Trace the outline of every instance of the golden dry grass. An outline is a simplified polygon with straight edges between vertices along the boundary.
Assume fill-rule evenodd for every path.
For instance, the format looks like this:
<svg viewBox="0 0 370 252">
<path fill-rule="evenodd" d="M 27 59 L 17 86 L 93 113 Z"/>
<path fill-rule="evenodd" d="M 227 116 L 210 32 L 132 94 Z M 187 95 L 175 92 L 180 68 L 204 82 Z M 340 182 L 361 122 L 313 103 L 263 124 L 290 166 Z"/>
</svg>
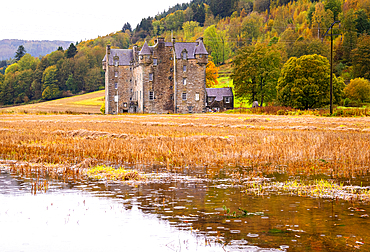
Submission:
<svg viewBox="0 0 370 252">
<path fill-rule="evenodd" d="M 60 164 L 71 167 L 86 160 L 93 160 L 97 164 L 114 164 L 122 166 L 149 165 L 156 164 L 172 169 L 187 167 L 191 168 L 208 167 L 249 167 L 253 173 L 262 173 L 282 172 L 290 174 L 303 174 L 308 175 L 325 173 L 337 177 L 348 177 L 368 173 L 370 166 L 370 118 L 340 118 L 272 116 L 212 114 L 184 115 L 124 115 L 120 116 L 56 115 L 1 114 L 0 119 L 0 159 L 15 160 L 37 163 Z"/>
<path fill-rule="evenodd" d="M 17 112 L 24 112 L 24 111 L 33 113 L 42 112 L 60 112 L 64 113 L 66 112 L 83 113 L 87 113 L 100 114 L 100 108 L 104 101 L 104 90 L 100 90 L 102 91 L 98 91 L 81 95 L 70 97 L 39 103 L 26 105 L 16 106 L 12 107 L 0 108 L 0 112 L 14 111 Z"/>
</svg>

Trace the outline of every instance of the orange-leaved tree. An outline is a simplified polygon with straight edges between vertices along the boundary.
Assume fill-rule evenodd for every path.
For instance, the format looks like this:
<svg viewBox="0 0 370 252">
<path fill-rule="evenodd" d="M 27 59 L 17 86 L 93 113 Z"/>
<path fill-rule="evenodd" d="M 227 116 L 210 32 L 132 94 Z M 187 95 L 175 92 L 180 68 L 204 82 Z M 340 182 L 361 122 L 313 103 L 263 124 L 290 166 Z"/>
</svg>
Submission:
<svg viewBox="0 0 370 252">
<path fill-rule="evenodd" d="M 215 64 L 211 61 L 209 61 L 206 67 L 206 87 L 209 88 L 213 87 L 219 84 L 217 79 L 219 75 L 218 73 L 219 69 L 219 68 L 215 66 Z"/>
</svg>

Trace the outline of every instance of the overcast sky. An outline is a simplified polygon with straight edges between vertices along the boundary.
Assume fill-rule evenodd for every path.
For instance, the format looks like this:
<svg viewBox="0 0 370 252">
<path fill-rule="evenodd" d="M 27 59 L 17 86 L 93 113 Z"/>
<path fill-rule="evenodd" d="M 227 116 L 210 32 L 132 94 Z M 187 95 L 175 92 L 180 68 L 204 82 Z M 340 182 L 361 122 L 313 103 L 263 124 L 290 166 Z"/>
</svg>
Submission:
<svg viewBox="0 0 370 252">
<path fill-rule="evenodd" d="M 134 29 L 141 19 L 149 16 L 153 17 L 158 14 L 179 3 L 187 3 L 191 0 L 139 0 L 135 1 L 121 0 L 97 1 L 63 0 L 65 1 L 25 0 L 12 1 L 8 0 L 1 3 L 0 11 L 1 21 L 0 30 L 0 39 L 47 40 L 82 41 L 80 40 L 91 39 L 121 30 L 125 22 L 129 22 Z"/>
</svg>

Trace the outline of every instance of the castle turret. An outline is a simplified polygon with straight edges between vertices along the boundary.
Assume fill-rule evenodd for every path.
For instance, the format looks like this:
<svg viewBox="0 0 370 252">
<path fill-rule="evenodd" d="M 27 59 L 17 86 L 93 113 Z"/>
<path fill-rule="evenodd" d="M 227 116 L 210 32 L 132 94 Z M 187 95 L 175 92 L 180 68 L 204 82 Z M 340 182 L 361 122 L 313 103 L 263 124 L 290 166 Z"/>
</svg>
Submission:
<svg viewBox="0 0 370 252">
<path fill-rule="evenodd" d="M 139 64 L 151 64 L 152 60 L 151 58 L 152 52 L 146 41 L 145 42 L 140 52 L 139 53 Z"/>
<path fill-rule="evenodd" d="M 207 64 L 208 62 L 208 53 L 203 43 L 203 38 L 198 38 L 196 42 L 198 43 L 198 44 L 195 49 L 195 58 L 197 59 L 197 63 L 200 64 Z"/>
</svg>

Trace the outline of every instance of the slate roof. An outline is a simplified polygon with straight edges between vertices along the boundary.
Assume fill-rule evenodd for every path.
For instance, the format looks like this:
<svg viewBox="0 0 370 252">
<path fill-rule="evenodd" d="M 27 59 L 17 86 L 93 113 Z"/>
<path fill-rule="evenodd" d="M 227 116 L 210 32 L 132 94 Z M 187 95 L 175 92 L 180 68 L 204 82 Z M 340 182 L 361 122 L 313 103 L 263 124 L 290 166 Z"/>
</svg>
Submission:
<svg viewBox="0 0 370 252">
<path fill-rule="evenodd" d="M 108 65 L 114 65 L 114 57 L 117 56 L 119 57 L 119 65 L 131 65 L 131 63 L 133 60 L 133 50 L 131 49 L 111 49 L 111 53 L 110 53 Z M 105 62 L 107 56 L 105 56 L 103 60 L 103 62 Z"/>
<path fill-rule="evenodd" d="M 187 58 L 190 59 L 194 59 L 195 57 L 195 49 L 197 45 L 197 43 L 180 42 L 176 42 L 175 45 L 176 58 L 179 59 L 183 58 L 182 57 L 181 53 L 185 50 L 187 51 Z"/>
<path fill-rule="evenodd" d="M 196 47 L 195 54 L 200 55 L 200 54 L 207 55 L 208 55 L 208 53 L 202 41 L 200 41 L 199 45 Z"/>
<path fill-rule="evenodd" d="M 207 96 L 210 97 L 215 97 L 215 100 L 218 101 L 222 101 L 224 97 L 233 97 L 232 88 L 230 87 L 227 87 L 223 88 L 206 88 Z"/>
<path fill-rule="evenodd" d="M 139 51 L 139 55 L 151 55 L 152 53 L 152 48 L 148 46 L 147 42 L 145 40 L 145 42 L 140 52 Z"/>
</svg>

